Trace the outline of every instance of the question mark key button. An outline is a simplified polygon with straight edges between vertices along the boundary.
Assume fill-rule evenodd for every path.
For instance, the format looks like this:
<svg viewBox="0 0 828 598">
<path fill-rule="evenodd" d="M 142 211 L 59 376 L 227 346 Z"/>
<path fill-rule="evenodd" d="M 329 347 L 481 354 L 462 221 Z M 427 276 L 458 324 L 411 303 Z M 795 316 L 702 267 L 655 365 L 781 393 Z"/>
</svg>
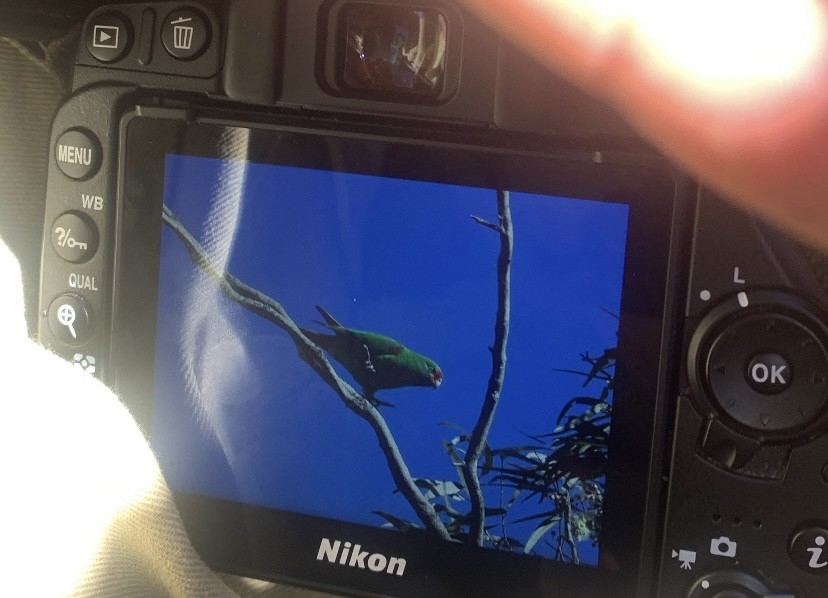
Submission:
<svg viewBox="0 0 828 598">
<path fill-rule="evenodd" d="M 76 346 L 83 344 L 91 338 L 92 328 L 91 311 L 86 301 L 79 296 L 69 293 L 65 293 L 55 298 L 51 303 L 47 312 L 49 327 L 57 339 L 66 344 Z"/>
<path fill-rule="evenodd" d="M 60 257 L 69 262 L 77 264 L 86 262 L 94 255 L 97 249 L 98 241 L 97 229 L 94 223 L 84 214 L 73 212 L 64 212 L 54 222 L 51 229 L 51 244 Z"/>
</svg>

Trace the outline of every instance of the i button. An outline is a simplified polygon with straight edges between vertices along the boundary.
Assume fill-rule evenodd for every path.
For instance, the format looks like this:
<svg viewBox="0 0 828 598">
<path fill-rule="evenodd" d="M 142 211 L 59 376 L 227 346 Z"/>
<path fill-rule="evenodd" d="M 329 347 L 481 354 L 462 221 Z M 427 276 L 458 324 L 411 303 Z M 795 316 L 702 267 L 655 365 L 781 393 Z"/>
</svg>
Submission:
<svg viewBox="0 0 828 598">
<path fill-rule="evenodd" d="M 789 555 L 794 564 L 804 572 L 815 575 L 824 575 L 828 573 L 828 529 L 820 526 L 815 526 L 802 529 L 791 538 L 789 545 Z"/>
</svg>

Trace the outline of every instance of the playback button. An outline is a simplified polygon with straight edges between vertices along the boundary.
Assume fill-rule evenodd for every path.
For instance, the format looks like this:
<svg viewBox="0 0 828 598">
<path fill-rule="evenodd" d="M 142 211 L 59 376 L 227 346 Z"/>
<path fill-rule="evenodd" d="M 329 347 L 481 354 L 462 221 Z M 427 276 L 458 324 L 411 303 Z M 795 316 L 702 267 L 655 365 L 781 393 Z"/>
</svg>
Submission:
<svg viewBox="0 0 828 598">
<path fill-rule="evenodd" d="M 96 59 L 102 62 L 109 63 L 120 60 L 126 53 L 132 45 L 132 28 L 128 21 L 120 15 L 115 13 L 105 13 L 94 17 L 89 21 L 86 31 L 86 45 L 89 52 Z"/>
</svg>

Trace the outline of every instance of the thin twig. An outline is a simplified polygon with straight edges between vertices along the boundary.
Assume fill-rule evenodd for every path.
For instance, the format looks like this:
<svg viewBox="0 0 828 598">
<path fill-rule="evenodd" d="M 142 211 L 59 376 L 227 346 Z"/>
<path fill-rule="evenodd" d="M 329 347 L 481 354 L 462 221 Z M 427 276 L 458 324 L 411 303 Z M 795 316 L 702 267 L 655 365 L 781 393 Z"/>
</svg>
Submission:
<svg viewBox="0 0 828 598">
<path fill-rule="evenodd" d="M 417 488 L 395 440 L 382 415 L 371 403 L 338 375 L 321 349 L 304 335 L 280 303 L 217 267 L 204 248 L 189 232 L 168 207 L 163 206 L 163 220 L 182 241 L 195 265 L 216 282 L 228 298 L 261 317 L 275 324 L 287 332 L 295 344 L 301 358 L 336 392 L 347 408 L 369 423 L 375 433 L 397 488 L 406 498 L 426 528 L 446 540 L 453 540 L 433 507 Z"/>
<path fill-rule="evenodd" d="M 485 523 L 485 502 L 479 478 L 477 466 L 487 441 L 504 382 L 507 357 L 506 350 L 510 321 L 510 275 L 514 241 L 508 190 L 498 190 L 498 214 L 499 224 L 494 224 L 477 217 L 472 216 L 475 221 L 497 232 L 500 238 L 500 251 L 498 259 L 498 301 L 495 325 L 494 342 L 491 349 L 492 367 L 486 393 L 479 417 L 471 436 L 463 468 L 464 480 L 469 493 L 471 504 L 471 518 L 468 541 L 476 546 L 483 546 Z"/>
<path fill-rule="evenodd" d="M 570 548 L 571 554 L 572 562 L 576 564 L 580 563 L 577 547 L 572 529 L 572 512 L 571 499 L 568 487 L 565 486 L 559 494 L 562 515 L 561 516 L 561 523 L 563 527 L 563 531 L 562 538 Z"/>
</svg>

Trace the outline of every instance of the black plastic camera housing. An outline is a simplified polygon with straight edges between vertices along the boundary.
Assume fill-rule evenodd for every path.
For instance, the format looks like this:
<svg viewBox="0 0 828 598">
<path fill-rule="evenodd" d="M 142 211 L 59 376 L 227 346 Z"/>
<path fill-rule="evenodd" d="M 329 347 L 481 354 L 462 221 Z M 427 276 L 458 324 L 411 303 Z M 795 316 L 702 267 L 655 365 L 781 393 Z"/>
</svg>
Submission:
<svg viewBox="0 0 828 598">
<path fill-rule="evenodd" d="M 51 141 L 41 283 L 39 340 L 114 388 L 137 415 L 161 461 L 194 544 L 208 563 L 223 570 L 364 596 L 689 596 L 814 597 L 828 594 L 828 330 L 824 258 L 703 189 L 633 135 L 610 110 L 554 78 L 453 1 L 234 0 L 121 4 L 97 8 L 85 21 L 73 72 L 73 94 L 56 114 Z M 415 352 L 403 369 L 429 354 L 430 376 L 378 380 L 387 363 L 410 357 L 402 340 Z"/>
</svg>

